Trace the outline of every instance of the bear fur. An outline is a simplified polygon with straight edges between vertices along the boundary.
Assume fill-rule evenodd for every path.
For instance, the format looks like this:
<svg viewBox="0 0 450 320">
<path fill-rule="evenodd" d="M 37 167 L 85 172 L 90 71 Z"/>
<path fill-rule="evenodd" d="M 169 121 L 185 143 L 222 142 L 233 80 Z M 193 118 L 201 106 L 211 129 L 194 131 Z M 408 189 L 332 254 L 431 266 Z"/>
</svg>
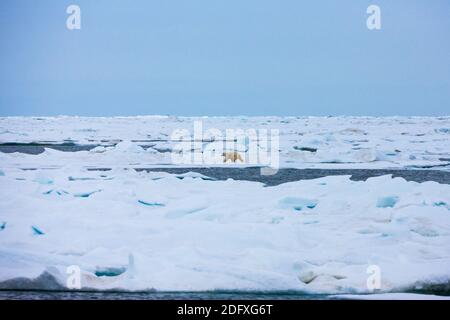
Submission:
<svg viewBox="0 0 450 320">
<path fill-rule="evenodd" d="M 234 151 L 230 152 L 229 150 L 228 152 L 224 152 L 222 155 L 224 158 L 224 163 L 226 163 L 229 159 L 230 161 L 235 163 L 238 160 L 243 163 L 244 161 L 240 154 L 238 152 Z"/>
</svg>

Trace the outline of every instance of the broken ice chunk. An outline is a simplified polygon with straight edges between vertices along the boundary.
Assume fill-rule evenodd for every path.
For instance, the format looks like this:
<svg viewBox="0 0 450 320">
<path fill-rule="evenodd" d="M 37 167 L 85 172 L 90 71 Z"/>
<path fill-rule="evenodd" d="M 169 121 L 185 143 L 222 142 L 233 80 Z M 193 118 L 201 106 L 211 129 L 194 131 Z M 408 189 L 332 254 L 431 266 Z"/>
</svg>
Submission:
<svg viewBox="0 0 450 320">
<path fill-rule="evenodd" d="M 135 143 L 131 141 L 122 141 L 115 145 L 115 147 L 113 150 L 114 152 L 119 153 L 144 153 L 145 151 L 142 147 Z"/>
</svg>

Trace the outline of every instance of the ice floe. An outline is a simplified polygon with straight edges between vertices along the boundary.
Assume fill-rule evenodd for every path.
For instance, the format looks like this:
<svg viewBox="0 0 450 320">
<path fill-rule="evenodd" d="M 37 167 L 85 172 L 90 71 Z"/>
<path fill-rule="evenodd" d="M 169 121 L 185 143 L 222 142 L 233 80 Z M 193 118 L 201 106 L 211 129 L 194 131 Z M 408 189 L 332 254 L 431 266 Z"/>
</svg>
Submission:
<svg viewBox="0 0 450 320">
<path fill-rule="evenodd" d="M 433 182 L 416 183 L 389 176 L 371 178 L 366 181 L 351 181 L 348 176 L 337 176 L 286 183 L 271 187 L 255 182 L 231 180 L 213 181 L 194 173 L 181 176 L 160 172 L 138 172 L 118 168 L 105 172 L 71 168 L 34 170 L 4 169 L 5 175 L 0 177 L 0 289 L 67 289 L 67 268 L 74 265 L 80 267 L 82 289 L 93 289 L 192 291 L 217 290 L 294 290 L 309 293 L 348 294 L 370 293 L 367 284 L 367 268 L 375 264 L 381 271 L 381 286 L 377 293 L 403 292 L 441 288 L 448 291 L 450 279 L 450 186 Z"/>
<path fill-rule="evenodd" d="M 4 167 L 61 167 L 68 163 L 90 166 L 110 167 L 119 166 L 184 166 L 174 162 L 171 155 L 179 142 L 171 139 L 172 133 L 177 130 L 187 130 L 192 133 L 195 122 L 201 121 L 204 132 L 210 129 L 214 129 L 225 134 L 227 129 L 244 130 L 254 129 L 279 130 L 280 167 L 311 168 L 436 168 L 448 170 L 450 166 L 450 117 L 299 117 L 178 117 L 152 116 L 97 118 L 60 116 L 62 117 L 0 117 L 0 147 L 4 144 L 36 144 L 45 146 L 45 151 L 37 155 L 16 153 L 0 153 L 0 161 Z M 71 152 L 65 152 L 48 148 L 53 144 L 68 144 L 92 146 L 90 150 Z M 204 134 L 199 145 L 193 146 L 193 150 L 198 151 L 214 144 L 223 143 L 222 138 Z M 251 140 L 247 135 L 242 144 L 237 144 L 233 150 L 241 153 L 244 159 L 249 159 L 249 146 Z M 243 166 L 250 165 L 248 160 L 243 164 L 218 163 L 214 166 L 238 165 Z M 269 150 L 264 144 L 258 143 L 258 150 Z"/>
</svg>

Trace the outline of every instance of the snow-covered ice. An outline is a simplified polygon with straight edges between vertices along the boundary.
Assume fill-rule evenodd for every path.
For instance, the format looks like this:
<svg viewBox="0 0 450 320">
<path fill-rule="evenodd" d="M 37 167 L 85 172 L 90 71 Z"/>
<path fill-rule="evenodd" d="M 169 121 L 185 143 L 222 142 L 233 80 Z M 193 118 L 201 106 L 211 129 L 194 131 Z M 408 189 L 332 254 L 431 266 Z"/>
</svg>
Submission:
<svg viewBox="0 0 450 320">
<path fill-rule="evenodd" d="M 0 191 L 2 195 L 0 206 L 0 288 L 65 288 L 67 279 L 66 268 L 76 264 L 82 269 L 82 287 L 97 289 L 192 291 L 217 290 L 294 290 L 311 293 L 350 294 L 370 292 L 366 284 L 368 265 L 378 265 L 381 271 L 381 293 L 406 291 L 433 285 L 449 286 L 450 277 L 450 186 L 433 182 L 417 183 L 387 175 L 358 182 L 350 180 L 348 176 L 337 176 L 293 182 L 270 187 L 257 182 L 235 181 L 213 181 L 194 173 L 182 175 L 140 172 L 124 169 L 101 172 L 69 167 L 58 169 L 21 170 L 16 168 L 2 168 L 4 175 L 0 176 Z"/>
<path fill-rule="evenodd" d="M 65 152 L 49 149 L 37 156 L 21 154 L 0 154 L 0 161 L 4 167 L 19 166 L 26 167 L 35 166 L 60 167 L 68 163 L 90 166 L 147 166 L 174 165 L 170 151 L 174 150 L 175 142 L 170 139 L 175 130 L 185 129 L 193 133 L 194 121 L 202 121 L 203 133 L 212 128 L 218 129 L 225 135 L 225 129 L 275 129 L 279 130 L 280 167 L 303 168 L 405 168 L 437 167 L 448 170 L 450 162 L 450 117 L 293 117 L 192 117 L 150 116 L 98 118 L 60 116 L 62 117 L 8 117 L 0 118 L 0 143 L 71 143 L 98 146 L 90 151 Z M 245 154 L 248 149 L 240 150 Z"/>
<path fill-rule="evenodd" d="M 270 187 L 258 182 L 230 180 L 218 181 L 195 172 L 172 174 L 161 172 L 137 172 L 132 168 L 181 166 L 170 161 L 174 145 L 170 135 L 177 129 L 192 130 L 193 122 L 201 120 L 205 129 L 277 129 L 280 133 L 280 167 L 309 168 L 437 168 L 448 171 L 450 159 L 450 117 L 197 117 L 142 116 L 105 118 L 61 117 L 18 117 L 0 118 L 0 144 L 28 143 L 47 144 L 71 143 L 92 146 L 91 150 L 68 152 L 47 148 L 40 154 L 0 153 L 0 289 L 67 289 L 67 267 L 78 266 L 82 273 L 82 289 L 95 289 L 183 291 L 229 290 L 270 291 L 291 290 L 308 293 L 347 295 L 372 293 L 367 284 L 368 268 L 375 265 L 380 269 L 381 288 L 367 298 L 415 298 L 401 293 L 434 290 L 450 291 L 450 185 L 433 182 L 415 183 L 388 175 L 357 182 L 346 176 L 334 176 L 286 183 Z M 223 163 L 216 166 L 247 166 L 247 164 Z M 89 171 L 91 167 L 112 169 L 108 171 Z"/>
</svg>

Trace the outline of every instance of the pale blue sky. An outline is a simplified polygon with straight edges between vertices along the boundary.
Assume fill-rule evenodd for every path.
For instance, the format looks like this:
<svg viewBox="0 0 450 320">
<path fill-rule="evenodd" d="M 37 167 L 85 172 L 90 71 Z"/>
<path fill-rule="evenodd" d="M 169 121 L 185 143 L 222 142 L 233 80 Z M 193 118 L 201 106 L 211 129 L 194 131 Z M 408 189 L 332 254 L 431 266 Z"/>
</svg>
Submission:
<svg viewBox="0 0 450 320">
<path fill-rule="evenodd" d="M 98 116 L 152 114 L 205 115 L 450 115 L 450 0 L 383 0 L 379 1 L 331 0 L 308 1 L 290 0 L 134 0 L 130 1 L 94 0 L 0 0 L 0 115 L 81 115 Z M 366 27 L 366 9 L 369 4 L 378 4 L 382 11 L 382 31 L 369 31 Z M 82 13 L 82 30 L 66 30 L 66 7 L 71 4 L 80 5 Z"/>
</svg>

